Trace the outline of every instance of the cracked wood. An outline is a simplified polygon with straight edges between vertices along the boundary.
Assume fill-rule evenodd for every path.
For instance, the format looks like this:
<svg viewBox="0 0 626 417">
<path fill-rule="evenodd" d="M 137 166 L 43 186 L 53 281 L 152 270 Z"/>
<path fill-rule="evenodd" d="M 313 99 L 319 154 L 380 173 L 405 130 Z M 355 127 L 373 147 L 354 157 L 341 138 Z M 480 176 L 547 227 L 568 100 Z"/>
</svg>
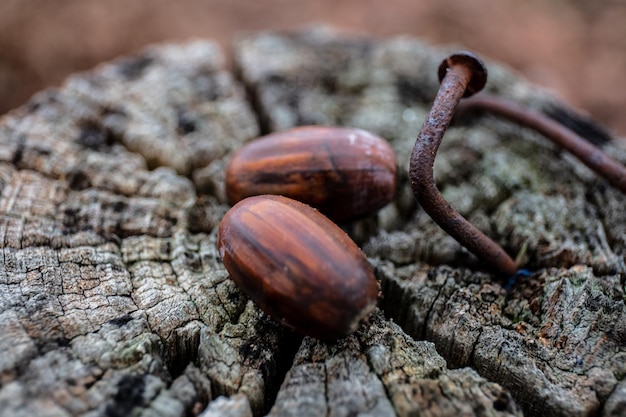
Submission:
<svg viewBox="0 0 626 417">
<path fill-rule="evenodd" d="M 480 263 L 438 228 L 414 203 L 404 169 L 400 169 L 399 192 L 394 202 L 369 218 L 344 226 L 367 254 L 383 287 L 383 297 L 370 322 L 350 337 L 330 345 L 289 333 L 261 313 L 231 282 L 216 252 L 216 226 L 228 208 L 223 186 L 224 169 L 233 150 L 260 134 L 309 123 L 365 128 L 389 140 L 401 167 L 406 167 L 413 142 L 437 88 L 436 67 L 449 52 L 410 38 L 370 39 L 321 30 L 296 33 L 258 33 L 241 38 L 233 47 L 237 77 L 226 69 L 221 51 L 211 42 L 201 41 L 155 46 L 69 78 L 60 88 L 43 91 L 0 121 L 0 415 L 89 416 L 101 415 L 244 416 L 328 415 L 537 416 L 621 416 L 626 406 L 626 321 L 624 309 L 626 217 L 624 196 L 597 179 L 590 171 L 531 132 L 497 119 L 479 116 L 458 121 L 445 137 L 435 167 L 437 185 L 461 213 L 513 252 L 519 250 L 536 273 L 513 284 L 511 288 L 480 271 Z M 488 89 L 536 108 L 562 103 L 491 62 Z M 610 142 L 604 150 L 626 163 L 626 149 Z"/>
</svg>

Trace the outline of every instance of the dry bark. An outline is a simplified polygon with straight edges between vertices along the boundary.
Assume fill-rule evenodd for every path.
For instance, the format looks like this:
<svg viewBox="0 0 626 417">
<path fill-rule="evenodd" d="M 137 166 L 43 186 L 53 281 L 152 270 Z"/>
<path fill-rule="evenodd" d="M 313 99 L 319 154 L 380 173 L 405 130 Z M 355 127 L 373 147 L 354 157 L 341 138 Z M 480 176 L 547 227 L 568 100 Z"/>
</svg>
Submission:
<svg viewBox="0 0 626 417">
<path fill-rule="evenodd" d="M 408 38 L 377 40 L 315 31 L 295 34 L 268 33 L 249 35 L 233 45 L 238 79 L 226 70 L 222 54 L 213 43 L 201 41 L 152 47 L 134 57 L 121 59 L 68 79 L 61 88 L 40 93 L 26 105 L 0 119 L 0 346 L 0 415 L 287 415 L 491 415 L 622 415 L 626 409 L 626 323 L 624 297 L 626 242 L 625 198 L 577 162 L 531 132 L 492 117 L 477 115 L 460 120 L 447 134 L 436 162 L 436 182 L 453 205 L 513 254 L 521 252 L 532 274 L 509 284 L 481 271 L 480 263 L 438 228 L 414 203 L 405 173 L 411 146 L 437 88 L 436 67 L 447 52 Z M 380 307 L 369 324 L 335 345 L 292 334 L 269 319 L 238 291 L 220 262 L 215 245 L 217 223 L 228 208 L 223 191 L 223 170 L 232 150 L 261 133 L 309 123 L 363 127 L 387 138 L 396 152 L 401 173 L 398 198 L 374 216 L 344 226 L 367 254 L 384 289 Z M 488 89 L 540 109 L 558 101 L 491 62 Z M 626 149 L 607 143 L 605 150 L 626 163 Z"/>
</svg>

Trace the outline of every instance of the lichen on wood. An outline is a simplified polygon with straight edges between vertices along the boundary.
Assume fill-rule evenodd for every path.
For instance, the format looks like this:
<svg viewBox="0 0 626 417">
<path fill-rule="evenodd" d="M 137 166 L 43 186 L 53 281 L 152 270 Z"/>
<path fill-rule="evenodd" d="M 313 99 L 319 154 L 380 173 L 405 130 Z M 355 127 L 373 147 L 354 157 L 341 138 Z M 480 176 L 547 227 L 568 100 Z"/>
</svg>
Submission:
<svg viewBox="0 0 626 417">
<path fill-rule="evenodd" d="M 209 415 L 460 415 L 527 416 L 620 415 L 626 406 L 626 321 L 624 303 L 626 240 L 625 197 L 534 133 L 486 114 L 456 120 L 444 139 L 434 170 L 438 186 L 457 209 L 514 255 L 520 253 L 531 274 L 511 284 L 483 271 L 481 263 L 442 231 L 416 205 L 405 174 L 411 147 L 437 89 L 436 68 L 451 48 L 438 49 L 412 38 L 378 39 L 319 31 L 249 34 L 233 44 L 235 71 L 227 70 L 219 47 L 207 40 L 156 46 L 71 77 L 60 87 L 42 92 L 0 121 L 0 415 Z M 369 324 L 334 345 L 295 335 L 267 317 L 236 288 L 220 261 L 216 247 L 216 227 L 227 209 L 222 172 L 233 150 L 262 133 L 310 123 L 361 127 L 387 138 L 396 153 L 401 173 L 397 199 L 372 217 L 342 225 L 362 247 L 382 285 L 382 299 Z M 491 79 L 486 89 L 536 108 L 562 103 L 496 63 L 488 62 Z M 626 163 L 626 150 L 616 142 L 603 145 L 606 151 Z"/>
</svg>

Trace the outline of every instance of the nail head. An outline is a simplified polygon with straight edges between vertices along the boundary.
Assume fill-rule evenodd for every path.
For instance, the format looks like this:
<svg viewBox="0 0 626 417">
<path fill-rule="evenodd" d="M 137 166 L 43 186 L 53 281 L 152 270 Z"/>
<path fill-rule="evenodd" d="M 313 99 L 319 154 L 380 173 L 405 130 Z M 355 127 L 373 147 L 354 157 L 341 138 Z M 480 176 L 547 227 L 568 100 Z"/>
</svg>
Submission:
<svg viewBox="0 0 626 417">
<path fill-rule="evenodd" d="M 472 75 L 463 97 L 470 97 L 483 89 L 487 80 L 487 69 L 483 61 L 474 54 L 468 51 L 460 51 L 451 55 L 440 64 L 438 71 L 439 81 L 441 82 L 447 73 L 448 69 L 458 65 L 467 66 L 471 71 Z"/>
</svg>

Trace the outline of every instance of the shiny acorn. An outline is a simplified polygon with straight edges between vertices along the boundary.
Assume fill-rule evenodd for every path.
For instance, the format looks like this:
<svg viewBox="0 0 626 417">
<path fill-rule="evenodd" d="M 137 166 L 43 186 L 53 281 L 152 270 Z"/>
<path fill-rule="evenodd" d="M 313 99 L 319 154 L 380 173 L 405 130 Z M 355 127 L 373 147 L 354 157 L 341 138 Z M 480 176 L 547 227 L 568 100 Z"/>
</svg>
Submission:
<svg viewBox="0 0 626 417">
<path fill-rule="evenodd" d="M 225 267 L 239 288 L 253 300 L 265 313 L 286 326 L 300 333 L 324 340 L 335 340 L 351 334 L 370 314 L 376 305 L 379 288 L 371 266 L 355 243 L 340 228 L 314 208 L 289 198 L 271 195 L 248 197 L 230 209 L 221 221 L 218 232 L 218 251 Z"/>
<path fill-rule="evenodd" d="M 395 155 L 387 141 L 362 129 L 318 126 L 305 126 L 267 135 L 247 144 L 235 153 L 226 170 L 226 194 L 231 205 L 247 197 L 265 194 L 283 195 L 308 204 L 318 209 L 332 220 L 338 222 L 354 219 L 373 212 L 387 204 L 394 198 L 397 180 Z"/>
</svg>

